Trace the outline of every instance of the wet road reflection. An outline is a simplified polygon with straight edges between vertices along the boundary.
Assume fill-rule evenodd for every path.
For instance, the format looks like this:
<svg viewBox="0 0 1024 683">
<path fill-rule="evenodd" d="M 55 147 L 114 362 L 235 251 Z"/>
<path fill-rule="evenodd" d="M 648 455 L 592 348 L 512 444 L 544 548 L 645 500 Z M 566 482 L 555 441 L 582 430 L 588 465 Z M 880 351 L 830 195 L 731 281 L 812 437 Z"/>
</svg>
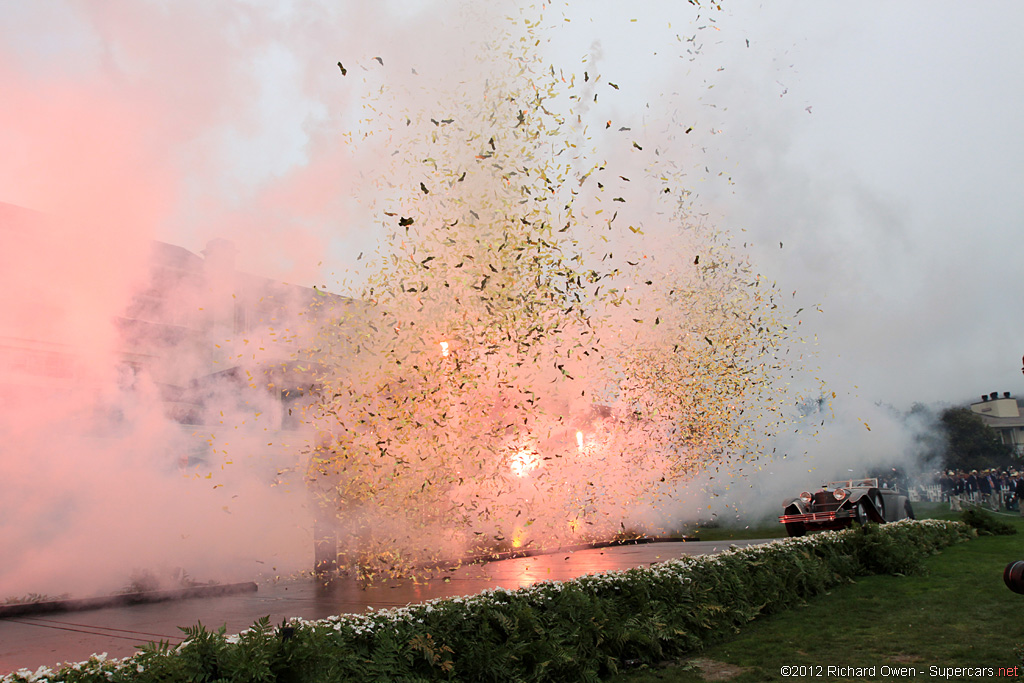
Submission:
<svg viewBox="0 0 1024 683">
<path fill-rule="evenodd" d="M 470 595 L 495 587 L 513 589 L 544 581 L 563 581 L 584 575 L 648 565 L 687 555 L 713 554 L 729 548 L 729 542 L 697 542 L 662 543 L 569 551 L 467 566 L 444 572 L 426 582 L 395 582 L 361 587 L 352 579 L 339 579 L 326 584 L 310 579 L 261 586 L 258 592 L 212 598 L 199 598 L 170 602 L 116 607 L 80 612 L 0 619 L 0 673 L 62 662 L 86 660 L 92 653 L 106 652 L 114 658 L 134 654 L 135 646 L 162 639 L 178 643 L 184 636 L 178 628 L 199 622 L 214 628 L 225 625 L 229 634 L 245 629 L 262 616 L 269 616 L 273 624 L 291 616 L 315 620 L 342 613 L 362 613 L 369 607 L 384 609 L 439 598 Z M 733 542 L 740 547 L 765 541 L 755 540 Z"/>
</svg>

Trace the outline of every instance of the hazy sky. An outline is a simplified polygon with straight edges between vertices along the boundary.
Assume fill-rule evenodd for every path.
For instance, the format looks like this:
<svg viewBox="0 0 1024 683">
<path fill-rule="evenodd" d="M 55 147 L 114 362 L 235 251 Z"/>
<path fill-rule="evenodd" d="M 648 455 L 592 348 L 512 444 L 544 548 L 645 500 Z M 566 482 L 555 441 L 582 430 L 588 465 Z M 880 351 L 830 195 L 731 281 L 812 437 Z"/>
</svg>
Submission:
<svg viewBox="0 0 1024 683">
<path fill-rule="evenodd" d="M 1017 2 L 987 2 L 968 7 L 950 2 L 725 2 L 720 11 L 683 2 L 555 4 L 548 12 L 552 41 L 546 48 L 557 67 L 580 73 L 584 57 L 621 90 L 603 94 L 620 121 L 656 136 L 688 166 L 700 207 L 751 250 L 755 266 L 804 308 L 802 331 L 817 340 L 822 378 L 841 393 L 903 406 L 915 401 L 963 401 L 991 391 L 1021 391 L 1016 278 L 1024 238 L 1016 223 L 1024 205 L 1024 141 L 1013 118 L 1024 109 L 1024 48 L 1017 34 L 1024 8 Z M 359 251 L 373 246 L 375 236 L 353 187 L 378 150 L 347 139 L 367 94 L 393 74 L 442 72 L 470 59 L 484 19 L 454 9 L 452 2 L 272 2 L 94 2 L 0 0 L 0 90 L 6 94 L 0 121 L 0 200 L 59 214 L 90 213 L 117 234 L 145 235 L 200 251 L 211 236 L 226 235 L 241 243 L 240 267 L 305 283 L 333 282 Z"/>
<path fill-rule="evenodd" d="M 1021 344 L 1015 255 L 1024 244 L 1020 226 L 1024 197 L 1017 189 L 1024 180 L 1024 141 L 1013 120 L 1024 104 L 1024 50 L 1015 32 L 1024 10 L 1014 3 L 982 3 L 966 13 L 951 3 L 772 3 L 758 9 L 751 3 L 732 4 L 721 33 L 740 34 L 752 44 L 728 51 L 727 73 L 732 74 L 718 96 L 729 105 L 729 135 L 722 149 L 737 161 L 735 195 L 722 198 L 720 208 L 729 226 L 746 227 L 758 237 L 757 261 L 789 288 L 820 299 L 823 312 L 816 321 L 826 378 L 856 386 L 867 398 L 900 404 L 916 400 L 960 402 L 994 390 L 1020 392 Z"/>
</svg>

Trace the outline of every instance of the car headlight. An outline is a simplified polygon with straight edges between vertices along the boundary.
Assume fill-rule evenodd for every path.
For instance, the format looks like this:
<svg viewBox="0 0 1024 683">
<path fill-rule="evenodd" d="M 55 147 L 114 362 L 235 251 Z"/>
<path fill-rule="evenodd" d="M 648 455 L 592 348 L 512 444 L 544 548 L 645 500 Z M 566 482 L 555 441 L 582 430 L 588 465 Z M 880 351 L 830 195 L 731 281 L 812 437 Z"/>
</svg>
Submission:
<svg viewBox="0 0 1024 683">
<path fill-rule="evenodd" d="M 810 493 L 805 491 L 801 493 L 799 497 L 802 502 L 806 505 L 810 504 L 813 498 Z"/>
<path fill-rule="evenodd" d="M 849 494 L 845 489 L 837 489 L 833 491 L 833 495 L 836 500 L 841 501 L 845 499 Z"/>
</svg>

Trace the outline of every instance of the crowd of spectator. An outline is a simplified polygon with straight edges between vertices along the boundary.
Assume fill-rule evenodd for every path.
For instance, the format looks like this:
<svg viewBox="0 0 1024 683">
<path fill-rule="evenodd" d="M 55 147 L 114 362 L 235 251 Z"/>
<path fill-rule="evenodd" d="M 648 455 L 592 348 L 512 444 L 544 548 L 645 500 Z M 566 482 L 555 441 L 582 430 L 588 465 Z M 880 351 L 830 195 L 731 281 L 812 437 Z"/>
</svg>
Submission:
<svg viewBox="0 0 1024 683">
<path fill-rule="evenodd" d="M 937 474 L 936 481 L 940 501 L 949 502 L 951 510 L 962 510 L 964 505 L 982 506 L 997 511 L 1003 510 L 1017 512 L 1024 517 L 1024 507 L 1019 503 L 1024 497 L 1024 473 L 1013 470 L 986 469 L 986 470 L 957 471 L 951 470 Z"/>
</svg>

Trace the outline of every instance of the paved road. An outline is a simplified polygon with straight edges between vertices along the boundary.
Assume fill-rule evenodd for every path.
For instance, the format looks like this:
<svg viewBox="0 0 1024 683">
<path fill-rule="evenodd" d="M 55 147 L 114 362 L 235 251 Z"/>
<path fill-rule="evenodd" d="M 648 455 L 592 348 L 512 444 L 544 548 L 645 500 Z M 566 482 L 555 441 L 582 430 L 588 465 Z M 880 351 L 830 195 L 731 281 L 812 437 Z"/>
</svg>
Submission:
<svg viewBox="0 0 1024 683">
<path fill-rule="evenodd" d="M 436 598 L 475 594 L 489 588 L 502 587 L 511 589 L 547 580 L 565 580 L 588 574 L 647 565 L 686 555 L 712 554 L 728 548 L 730 542 L 707 542 L 695 541 L 612 547 L 506 560 L 460 568 L 440 578 L 416 585 L 410 582 L 361 588 L 352 581 L 337 581 L 325 586 L 311 579 L 261 586 L 257 592 L 211 598 L 195 598 L 171 602 L 114 607 L 87 611 L 0 619 L 0 674 L 23 668 L 34 670 L 42 665 L 52 666 L 57 663 L 83 661 L 93 653 L 106 652 L 113 658 L 134 654 L 137 645 L 156 640 L 182 641 L 183 635 L 177 627 L 199 622 L 212 627 L 226 626 L 228 633 L 236 633 L 252 625 L 258 618 L 269 615 L 272 623 L 280 623 L 285 617 L 322 618 L 336 614 L 364 612 L 370 605 L 376 609 L 406 605 Z M 748 545 L 765 541 L 737 541 L 735 545 Z"/>
</svg>

